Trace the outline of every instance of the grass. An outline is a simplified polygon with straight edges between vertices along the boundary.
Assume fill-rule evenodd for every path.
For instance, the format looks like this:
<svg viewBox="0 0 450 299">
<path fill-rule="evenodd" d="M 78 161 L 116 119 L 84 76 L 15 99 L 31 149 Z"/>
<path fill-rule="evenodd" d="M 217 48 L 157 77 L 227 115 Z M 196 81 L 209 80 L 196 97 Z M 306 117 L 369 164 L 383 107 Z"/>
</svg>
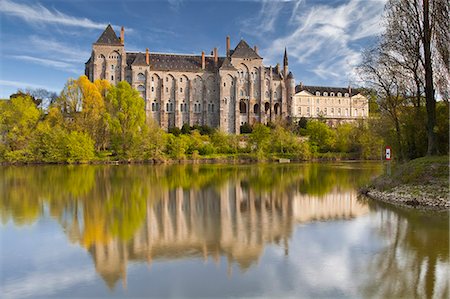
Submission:
<svg viewBox="0 0 450 299">
<path fill-rule="evenodd" d="M 403 164 L 396 165 L 393 169 L 391 176 L 385 175 L 378 177 L 373 183 L 373 187 L 374 187 L 380 190 L 388 190 L 401 185 L 423 186 L 424 185 L 434 185 L 438 187 L 449 187 L 449 156 L 431 156 L 429 157 L 425 157 L 412 160 Z"/>
</svg>

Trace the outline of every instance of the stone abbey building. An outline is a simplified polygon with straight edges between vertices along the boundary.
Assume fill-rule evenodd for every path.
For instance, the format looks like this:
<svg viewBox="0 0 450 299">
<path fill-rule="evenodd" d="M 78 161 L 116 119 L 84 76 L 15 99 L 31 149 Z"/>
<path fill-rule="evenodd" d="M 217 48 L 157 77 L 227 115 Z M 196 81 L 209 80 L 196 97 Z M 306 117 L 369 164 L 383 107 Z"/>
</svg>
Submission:
<svg viewBox="0 0 450 299">
<path fill-rule="evenodd" d="M 252 48 L 242 39 L 234 49 L 230 49 L 230 38 L 226 37 L 226 56 L 219 56 L 215 47 L 209 56 L 203 52 L 199 55 L 192 55 L 165 53 L 141 52 L 126 52 L 124 44 L 124 28 L 122 27 L 119 38 L 109 24 L 93 46 L 91 56 L 85 65 L 85 73 L 91 81 L 98 79 L 107 79 L 112 85 L 125 80 L 140 93 L 145 102 L 146 116 L 153 119 L 163 128 L 180 127 L 184 124 L 195 125 L 206 125 L 217 128 L 229 133 L 239 133 L 241 125 L 245 123 L 253 124 L 258 122 L 265 123 L 272 122 L 278 119 L 295 119 L 303 115 L 298 109 L 300 104 L 296 104 L 296 90 L 294 76 L 288 69 L 288 57 L 285 49 L 282 69 L 278 63 L 275 67 L 263 65 L 263 59 L 259 54 L 256 46 Z M 303 92 L 297 87 L 298 94 Z"/>
</svg>

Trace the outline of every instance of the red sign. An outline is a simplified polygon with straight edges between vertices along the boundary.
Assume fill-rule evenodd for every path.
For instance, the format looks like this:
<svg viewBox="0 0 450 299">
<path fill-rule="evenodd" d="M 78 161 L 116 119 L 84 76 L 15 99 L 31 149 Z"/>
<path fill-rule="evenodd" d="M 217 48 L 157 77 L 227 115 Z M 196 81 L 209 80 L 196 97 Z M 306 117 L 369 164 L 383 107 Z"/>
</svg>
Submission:
<svg viewBox="0 0 450 299">
<path fill-rule="evenodd" d="M 385 150 L 385 156 L 386 160 L 391 160 L 392 156 L 392 152 L 391 147 L 387 146 Z"/>
</svg>

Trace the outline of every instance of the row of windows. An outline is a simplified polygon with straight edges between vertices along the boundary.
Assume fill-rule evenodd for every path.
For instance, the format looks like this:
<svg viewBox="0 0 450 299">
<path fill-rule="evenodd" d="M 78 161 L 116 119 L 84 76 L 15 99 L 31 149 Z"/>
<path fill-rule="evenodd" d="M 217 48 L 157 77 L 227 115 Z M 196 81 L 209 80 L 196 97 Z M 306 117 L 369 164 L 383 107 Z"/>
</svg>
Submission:
<svg viewBox="0 0 450 299">
<path fill-rule="evenodd" d="M 346 104 L 350 104 L 350 98 L 349 100 L 345 99 L 341 100 L 342 99 L 321 99 L 317 98 L 315 102 L 318 105 L 322 103 L 323 104 Z M 311 99 L 307 98 L 308 99 L 302 99 L 299 101 L 305 103 L 309 104 L 313 102 L 314 100 L 315 99 Z M 353 100 L 353 105 L 362 104 L 364 103 L 361 101 Z"/>
<path fill-rule="evenodd" d="M 318 108 L 316 108 L 316 113 L 317 115 L 321 113 L 325 114 L 323 115 L 328 115 L 328 109 L 326 108 L 322 109 L 324 110 L 322 111 Z M 358 110 L 359 109 L 355 109 L 355 116 L 365 116 L 365 109 L 362 109 L 360 114 Z M 349 116 L 349 109 L 347 108 L 346 107 L 344 116 Z M 340 116 L 342 111 L 341 108 L 337 108 L 337 115 Z M 310 115 L 310 107 L 306 107 L 306 114 L 309 115 Z M 298 107 L 298 114 L 302 114 L 302 107 Z M 331 108 L 331 114 L 329 115 L 334 115 L 335 111 L 335 109 L 333 108 Z"/>
<path fill-rule="evenodd" d="M 333 93 L 332 91 L 329 95 L 328 92 L 323 92 L 322 96 L 329 96 L 334 97 L 335 95 L 334 91 Z M 342 97 L 342 93 L 340 92 L 338 92 L 337 95 L 337 97 Z M 319 91 L 316 91 L 315 95 L 318 96 L 320 96 L 321 95 Z M 344 96 L 345 97 L 349 97 L 349 93 L 345 93 Z"/>
</svg>

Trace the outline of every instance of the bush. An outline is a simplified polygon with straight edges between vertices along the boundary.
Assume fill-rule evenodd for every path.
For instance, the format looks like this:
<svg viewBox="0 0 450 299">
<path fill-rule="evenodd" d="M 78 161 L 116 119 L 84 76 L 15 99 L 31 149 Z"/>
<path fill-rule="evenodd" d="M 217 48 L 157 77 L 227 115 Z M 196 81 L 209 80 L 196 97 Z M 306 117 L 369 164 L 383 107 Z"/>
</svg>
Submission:
<svg viewBox="0 0 450 299">
<path fill-rule="evenodd" d="M 241 127 L 240 125 L 240 132 L 241 134 L 245 134 L 252 133 L 252 128 L 248 123 L 244 123 Z"/>
</svg>

